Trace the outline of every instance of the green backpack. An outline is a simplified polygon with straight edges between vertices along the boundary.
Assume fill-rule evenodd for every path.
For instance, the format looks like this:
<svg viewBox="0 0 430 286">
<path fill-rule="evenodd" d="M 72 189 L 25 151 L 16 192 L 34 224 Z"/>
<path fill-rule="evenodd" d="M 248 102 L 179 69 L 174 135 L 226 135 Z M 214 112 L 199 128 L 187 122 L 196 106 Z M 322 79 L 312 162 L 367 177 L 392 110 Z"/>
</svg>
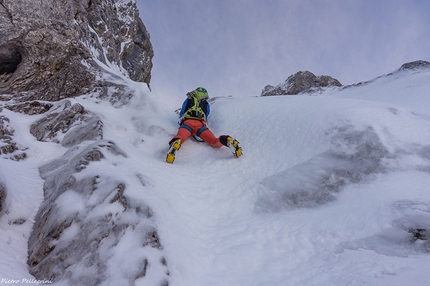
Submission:
<svg viewBox="0 0 430 286">
<path fill-rule="evenodd" d="M 190 102 L 192 99 L 193 105 L 184 113 L 183 118 L 186 119 L 194 119 L 206 121 L 206 117 L 205 113 L 202 108 L 202 102 L 209 98 L 208 95 L 206 88 L 200 87 L 195 90 L 187 93 L 187 96 Z"/>
</svg>

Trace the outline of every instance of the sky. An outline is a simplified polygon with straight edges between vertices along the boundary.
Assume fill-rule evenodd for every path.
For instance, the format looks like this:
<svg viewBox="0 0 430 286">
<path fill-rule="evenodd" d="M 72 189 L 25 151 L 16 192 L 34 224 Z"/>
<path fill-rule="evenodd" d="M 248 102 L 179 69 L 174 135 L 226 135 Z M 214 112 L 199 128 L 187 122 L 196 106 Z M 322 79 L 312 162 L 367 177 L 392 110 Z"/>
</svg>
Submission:
<svg viewBox="0 0 430 286">
<path fill-rule="evenodd" d="M 151 88 L 155 94 L 183 96 L 187 92 L 199 86 L 207 87 L 210 97 L 225 96 L 259 96 L 266 85 L 278 85 L 295 72 L 308 70 L 317 75 L 330 75 L 345 85 L 366 81 L 395 70 L 407 62 L 418 60 L 430 60 L 430 1 L 420 0 L 242 0 L 136 0 L 141 17 L 150 34 L 154 52 Z"/>
</svg>

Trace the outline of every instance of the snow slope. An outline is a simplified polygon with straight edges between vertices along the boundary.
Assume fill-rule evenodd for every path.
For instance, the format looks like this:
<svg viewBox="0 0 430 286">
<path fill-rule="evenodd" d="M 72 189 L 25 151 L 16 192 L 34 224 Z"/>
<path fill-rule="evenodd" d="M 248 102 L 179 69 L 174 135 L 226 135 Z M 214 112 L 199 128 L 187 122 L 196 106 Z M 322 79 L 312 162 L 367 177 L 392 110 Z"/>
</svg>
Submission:
<svg viewBox="0 0 430 286">
<path fill-rule="evenodd" d="M 127 158 L 108 158 L 108 163 L 114 174 L 129 183 L 125 194 L 138 202 L 143 201 L 154 211 L 158 231 L 169 271 L 169 286 L 223 285 L 406 285 L 412 280 L 418 285 L 429 284 L 430 244 L 428 240 L 413 240 L 413 229 L 430 229 L 430 94 L 430 70 L 415 71 L 399 71 L 364 84 L 343 89 L 328 89 L 317 97 L 308 95 L 249 98 L 213 98 L 209 126 L 216 135 L 229 134 L 240 141 L 244 151 L 242 158 L 234 158 L 227 148 L 214 149 L 205 144 L 190 140 L 185 142 L 171 165 L 164 162 L 167 143 L 177 130 L 177 117 L 141 84 L 129 81 L 129 86 L 135 90 L 135 96 L 126 107 L 114 108 L 108 103 L 85 96 L 74 99 L 102 118 L 104 125 L 104 139 L 113 141 L 127 154 Z M 0 251 L 3 258 L 0 262 L 0 279 L 32 279 L 26 268 L 26 240 L 30 233 L 33 218 L 42 199 L 42 179 L 38 176 L 37 167 L 63 154 L 65 149 L 54 144 L 37 142 L 28 132 L 29 125 L 38 118 L 11 113 L 3 109 L 12 122 L 21 122 L 15 127 L 17 140 L 33 147 L 28 150 L 28 159 L 23 162 L 1 161 L 2 178 L 13 192 L 8 198 L 9 212 L 0 219 Z M 124 253 L 112 256 L 110 263 L 124 268 L 133 260 L 123 261 Z M 141 277 L 135 285 L 156 285 L 157 277 Z M 118 249 L 132 257 L 133 252 L 125 241 Z M 26 218 L 25 224 L 10 223 L 18 218 Z M 112 271 L 111 282 L 119 275 Z"/>
</svg>

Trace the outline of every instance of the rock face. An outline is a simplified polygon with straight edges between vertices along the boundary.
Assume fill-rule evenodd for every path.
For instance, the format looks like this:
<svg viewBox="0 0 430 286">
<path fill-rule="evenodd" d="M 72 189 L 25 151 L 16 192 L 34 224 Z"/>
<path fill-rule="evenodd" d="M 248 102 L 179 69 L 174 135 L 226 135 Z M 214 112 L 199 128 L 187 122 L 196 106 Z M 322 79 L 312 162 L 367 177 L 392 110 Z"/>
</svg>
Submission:
<svg viewBox="0 0 430 286">
<path fill-rule="evenodd" d="M 325 87 L 334 86 L 342 86 L 339 81 L 329 76 L 316 76 L 312 73 L 308 71 L 301 71 L 287 78 L 285 82 L 280 84 L 276 86 L 267 85 L 262 91 L 261 96 L 284 95 L 295 95 L 300 93 L 317 89 Z"/>
<path fill-rule="evenodd" d="M 38 171 L 45 182 L 43 188 L 44 200 L 39 207 L 28 243 L 28 264 L 30 273 L 37 279 L 60 283 L 64 285 L 97 285 L 109 283 L 117 285 L 133 285 L 138 281 L 152 280 L 152 285 L 167 285 L 169 274 L 157 231 L 153 212 L 145 202 L 130 196 L 127 179 L 119 177 L 112 167 L 103 168 L 106 158 L 125 161 L 128 157 L 115 143 L 104 139 L 102 115 L 89 111 L 85 104 L 76 103 L 75 97 L 98 103 L 102 101 L 111 103 L 113 111 L 130 101 L 134 91 L 127 84 L 128 79 L 150 84 L 153 52 L 148 33 L 139 16 L 135 0 L 0 0 L 0 159 L 5 159 L 25 162 L 27 157 L 25 151 L 33 148 L 16 141 L 14 123 L 7 114 L 22 113 L 22 118 L 36 117 L 28 130 L 38 141 L 48 144 L 59 144 L 67 150 L 62 156 L 42 165 Z M 7 212 L 8 186 L 0 179 L 0 217 Z M 120 265 L 109 260 L 113 256 L 130 263 Z M 144 176 L 136 174 L 138 180 L 145 189 Z"/>
<path fill-rule="evenodd" d="M 41 100 L 54 101 L 82 94 L 106 85 L 106 81 L 101 82 L 98 75 L 102 70 L 103 65 L 116 66 L 133 80 L 150 84 L 153 52 L 148 33 L 139 16 L 135 1 L 117 0 L 67 0 L 25 1 L 3 0 L 0 3 L 0 94 L 11 94 L 15 100 Z"/>
</svg>

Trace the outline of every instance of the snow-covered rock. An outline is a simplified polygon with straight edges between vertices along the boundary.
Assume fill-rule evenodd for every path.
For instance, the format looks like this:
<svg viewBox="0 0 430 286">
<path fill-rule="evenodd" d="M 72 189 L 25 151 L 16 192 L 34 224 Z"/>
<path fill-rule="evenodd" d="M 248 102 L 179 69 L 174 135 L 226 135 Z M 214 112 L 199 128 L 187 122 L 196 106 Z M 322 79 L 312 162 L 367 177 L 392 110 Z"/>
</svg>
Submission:
<svg viewBox="0 0 430 286">
<path fill-rule="evenodd" d="M 128 157 L 114 142 L 98 141 L 91 144 L 71 148 L 61 157 L 40 167 L 41 176 L 44 180 L 44 200 L 36 216 L 33 230 L 29 240 L 29 259 L 30 273 L 39 279 L 67 282 L 71 285 L 97 285 L 117 282 L 120 285 L 133 285 L 137 279 L 152 276 L 159 280 L 159 286 L 167 280 L 168 272 L 152 211 L 145 203 L 126 196 L 128 183 L 115 175 L 115 166 L 108 167 L 103 161 L 107 158 L 120 157 L 112 160 L 120 161 Z M 110 260 L 113 256 L 128 263 L 120 265 Z M 160 272 L 160 268 L 165 270 Z"/>
<path fill-rule="evenodd" d="M 290 76 L 282 83 L 276 86 L 266 85 L 262 91 L 261 96 L 284 95 L 295 95 L 304 92 L 308 92 L 321 90 L 321 88 L 333 86 L 342 86 L 339 81 L 329 76 L 324 75 L 322 76 L 317 76 L 312 73 L 308 71 L 300 71 L 295 74 Z"/>
<path fill-rule="evenodd" d="M 46 142 L 49 141 L 53 141 L 61 144 L 66 147 L 70 147 L 87 140 L 98 140 L 103 139 L 103 124 L 99 117 L 85 110 L 85 108 L 79 103 L 72 104 L 68 99 L 63 102 L 60 102 L 57 106 L 53 107 L 50 112 L 44 114 L 42 118 L 32 124 L 29 132 L 38 139 L 37 140 Z"/>
<path fill-rule="evenodd" d="M 20 160 L 26 158 L 26 154 L 24 151 L 25 147 L 21 146 L 16 142 L 14 140 L 14 133 L 15 131 L 10 122 L 9 118 L 3 115 L 0 115 L 0 152 L 1 158 L 5 158 L 15 160 Z"/>
</svg>

